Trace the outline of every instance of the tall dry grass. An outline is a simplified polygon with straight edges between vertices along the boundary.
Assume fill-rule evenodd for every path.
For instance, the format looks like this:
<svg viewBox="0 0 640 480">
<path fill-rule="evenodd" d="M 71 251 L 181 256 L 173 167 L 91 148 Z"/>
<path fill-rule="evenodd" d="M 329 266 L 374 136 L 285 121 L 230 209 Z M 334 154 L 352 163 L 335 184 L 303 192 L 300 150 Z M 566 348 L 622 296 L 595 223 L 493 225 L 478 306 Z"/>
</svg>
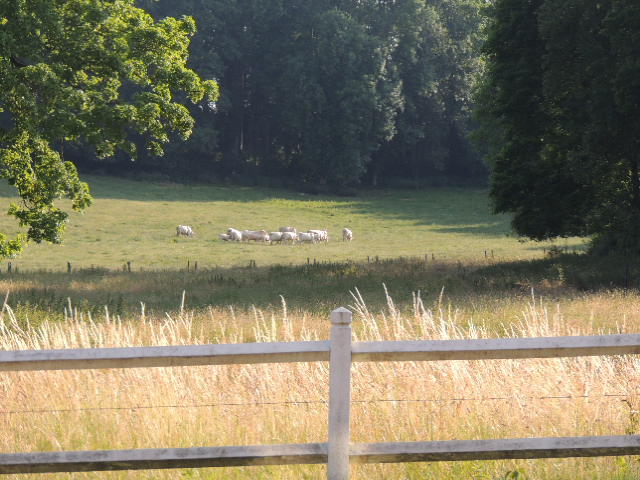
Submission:
<svg viewBox="0 0 640 480">
<path fill-rule="evenodd" d="M 12 452 L 319 442 L 326 441 L 328 367 L 326 363 L 0 373 L 0 452 Z M 637 433 L 640 426 L 640 361 L 633 356 L 562 359 L 426 362 L 361 363 L 353 364 L 352 442 L 403 441 Z M 285 303 L 276 311 L 217 309 L 194 311 L 182 309 L 162 317 L 116 318 L 95 322 L 71 307 L 67 322 L 44 322 L 33 328 L 5 305 L 0 322 L 0 350 L 32 349 L 310 340 L 328 338 L 329 319 L 301 311 L 288 312 Z M 512 320 L 501 325 L 491 318 L 474 317 L 441 301 L 427 307 L 416 294 L 411 305 L 399 308 L 388 295 L 386 310 L 372 313 L 356 291 L 352 302 L 355 340 L 453 339 L 504 336 L 521 337 L 630 332 L 640 326 L 639 297 L 622 298 L 616 293 L 587 296 L 566 306 L 532 298 L 526 304 L 504 306 L 507 310 L 493 312 L 497 318 L 509 316 Z M 518 467 L 531 479 L 636 478 L 640 472 L 636 459 L 616 458 L 352 466 L 353 479 L 497 479 Z M 27 478 L 95 478 L 324 479 L 324 466 L 291 466 L 42 475 Z M 620 314 L 619 321 L 601 322 L 598 308 L 603 302 L 616 306 L 608 315 Z"/>
</svg>

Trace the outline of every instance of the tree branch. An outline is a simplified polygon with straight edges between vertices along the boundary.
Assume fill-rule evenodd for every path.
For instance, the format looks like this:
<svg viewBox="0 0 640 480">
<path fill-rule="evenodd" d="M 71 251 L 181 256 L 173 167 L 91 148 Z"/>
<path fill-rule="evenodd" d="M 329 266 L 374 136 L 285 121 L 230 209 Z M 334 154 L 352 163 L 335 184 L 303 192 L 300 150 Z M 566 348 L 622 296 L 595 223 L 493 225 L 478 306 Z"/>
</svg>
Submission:
<svg viewBox="0 0 640 480">
<path fill-rule="evenodd" d="M 17 68 L 22 68 L 28 66 L 26 63 L 24 63 L 15 57 L 14 56 L 10 56 L 10 60 L 12 65 Z"/>
</svg>

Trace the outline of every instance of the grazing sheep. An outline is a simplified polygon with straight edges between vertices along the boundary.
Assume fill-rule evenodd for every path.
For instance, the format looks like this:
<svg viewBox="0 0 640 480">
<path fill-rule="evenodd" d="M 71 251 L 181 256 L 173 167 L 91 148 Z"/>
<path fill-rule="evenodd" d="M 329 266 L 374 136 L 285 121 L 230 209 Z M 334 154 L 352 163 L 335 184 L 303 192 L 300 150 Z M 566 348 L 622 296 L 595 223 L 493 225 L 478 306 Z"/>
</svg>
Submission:
<svg viewBox="0 0 640 480">
<path fill-rule="evenodd" d="M 297 231 L 295 227 L 289 226 L 283 226 L 285 227 L 280 227 L 279 230 L 281 232 L 290 232 L 297 233 Z"/>
<path fill-rule="evenodd" d="M 327 230 L 308 230 L 308 234 L 309 233 L 313 234 L 316 237 L 318 241 L 328 242 L 329 239 Z"/>
<path fill-rule="evenodd" d="M 229 234 L 219 234 L 218 236 L 220 240 L 225 241 L 230 241 L 231 239 L 231 235 Z"/>
<path fill-rule="evenodd" d="M 300 232 L 297 236 L 298 242 L 301 243 L 316 243 L 317 241 L 317 236 L 309 232 Z"/>
<path fill-rule="evenodd" d="M 270 232 L 269 235 L 269 241 L 273 243 L 276 242 L 280 243 L 282 241 L 283 237 L 283 233 L 286 233 L 284 232 Z"/>
<path fill-rule="evenodd" d="M 269 233 L 264 230 L 257 231 L 243 230 L 242 233 L 243 240 L 247 240 L 248 241 L 252 240 L 256 241 L 269 242 Z"/>
<path fill-rule="evenodd" d="M 229 228 L 227 232 L 229 236 L 231 241 L 242 242 L 243 238 L 242 232 L 238 230 L 233 228 Z"/>
<path fill-rule="evenodd" d="M 353 233 L 350 229 L 345 227 L 344 229 L 343 227 L 342 233 L 343 241 L 352 241 L 353 237 Z"/>
<path fill-rule="evenodd" d="M 194 235 L 193 229 L 189 226 L 185 225 L 178 225 L 176 228 L 176 236 L 182 236 L 193 237 Z"/>
<path fill-rule="evenodd" d="M 285 243 L 288 242 L 292 244 L 297 240 L 298 236 L 296 232 L 282 232 L 281 242 Z"/>
</svg>

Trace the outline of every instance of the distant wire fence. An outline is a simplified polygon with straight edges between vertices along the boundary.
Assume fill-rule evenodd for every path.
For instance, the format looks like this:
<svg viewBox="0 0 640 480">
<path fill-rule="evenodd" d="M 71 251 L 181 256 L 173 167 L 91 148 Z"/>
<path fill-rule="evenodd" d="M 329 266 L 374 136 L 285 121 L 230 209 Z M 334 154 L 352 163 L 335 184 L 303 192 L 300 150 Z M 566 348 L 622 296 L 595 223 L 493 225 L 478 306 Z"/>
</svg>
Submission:
<svg viewBox="0 0 640 480">
<path fill-rule="evenodd" d="M 436 252 L 429 252 L 422 254 L 384 257 L 379 255 L 368 255 L 359 258 L 339 260 L 333 260 L 311 257 L 306 257 L 306 262 L 299 265 L 313 266 L 317 267 L 329 265 L 350 263 L 383 264 L 393 262 L 416 262 L 428 264 L 440 261 L 456 261 L 456 259 Z M 26 268 L 19 266 L 17 262 L 9 261 L 6 265 L 6 273 L 10 274 L 29 273 L 61 273 L 65 272 L 69 274 L 78 273 L 117 273 L 121 272 L 130 273 L 135 271 L 136 266 L 134 261 L 123 262 L 119 267 L 107 267 L 93 264 L 78 267 L 69 260 L 58 269 L 48 266 L 36 265 Z M 207 264 L 201 261 L 188 259 L 183 267 L 177 269 L 192 272 L 218 270 L 220 266 Z M 542 248 L 543 256 L 550 256 L 573 253 L 578 253 L 582 250 L 574 246 L 570 249 L 566 247 L 558 247 Z M 477 250 L 474 258 L 492 260 L 500 257 L 493 249 Z M 245 263 L 224 268 L 259 268 L 255 259 L 250 259 Z M 166 270 L 166 266 L 155 269 L 151 266 L 137 265 L 138 271 Z"/>
<path fill-rule="evenodd" d="M 517 400 L 524 397 L 513 396 L 404 399 L 351 399 L 351 365 L 355 362 L 482 360 L 574 357 L 612 355 L 635 355 L 640 353 L 640 334 L 526 338 L 352 342 L 351 311 L 341 308 L 332 312 L 330 341 L 316 341 L 141 347 L 0 351 L 0 371 L 69 370 L 112 368 L 136 368 L 214 365 L 281 363 L 329 361 L 329 400 L 298 400 L 271 402 L 231 402 L 113 407 L 89 407 L 85 409 L 49 409 L 53 411 L 117 410 L 152 408 L 184 408 L 258 405 L 328 405 L 328 441 L 324 443 L 117 450 L 50 452 L 0 454 L 0 474 L 209 467 L 304 464 L 326 463 L 328 480 L 348 480 L 350 463 L 374 463 L 582 457 L 632 455 L 640 454 L 640 435 L 528 438 L 481 440 L 457 440 L 422 442 L 350 443 L 351 404 L 389 402 L 397 403 Z M 551 395 L 525 398 L 534 399 L 622 398 L 632 408 L 627 398 L 639 392 L 619 393 Z M 47 412 L 27 409 L 3 411 L 8 414 Z"/>
</svg>

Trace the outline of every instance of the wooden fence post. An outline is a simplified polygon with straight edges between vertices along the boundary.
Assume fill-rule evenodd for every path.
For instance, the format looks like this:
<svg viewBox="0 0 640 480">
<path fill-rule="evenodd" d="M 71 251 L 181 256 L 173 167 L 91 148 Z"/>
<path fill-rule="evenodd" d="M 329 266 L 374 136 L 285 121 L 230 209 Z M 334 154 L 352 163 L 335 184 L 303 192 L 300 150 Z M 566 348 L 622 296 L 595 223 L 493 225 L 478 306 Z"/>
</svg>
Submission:
<svg viewBox="0 0 640 480">
<path fill-rule="evenodd" d="M 328 459 L 327 476 L 328 480 L 348 480 L 349 475 L 350 399 L 351 401 L 350 386 L 351 352 L 351 331 L 352 313 L 348 310 L 341 307 L 331 313 L 330 371 L 328 443 Z"/>
</svg>

